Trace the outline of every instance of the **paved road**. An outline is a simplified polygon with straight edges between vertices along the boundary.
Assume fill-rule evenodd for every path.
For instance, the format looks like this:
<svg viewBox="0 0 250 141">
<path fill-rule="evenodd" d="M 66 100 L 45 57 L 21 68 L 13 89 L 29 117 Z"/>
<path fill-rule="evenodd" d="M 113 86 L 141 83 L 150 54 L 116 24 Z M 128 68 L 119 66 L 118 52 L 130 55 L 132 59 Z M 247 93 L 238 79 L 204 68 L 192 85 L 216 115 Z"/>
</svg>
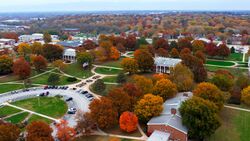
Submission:
<svg viewBox="0 0 250 141">
<path fill-rule="evenodd" d="M 50 93 L 49 97 L 50 96 L 61 95 L 65 99 L 69 97 L 73 97 L 73 101 L 67 102 L 69 108 L 73 107 L 84 112 L 90 111 L 89 110 L 88 106 L 90 102 L 84 95 L 80 94 L 73 90 L 69 90 L 53 89 L 45 90 L 41 88 L 37 88 L 36 90 L 32 90 L 25 92 L 19 92 L 15 94 L 4 94 L 0 95 L 0 105 L 5 103 L 6 102 L 10 102 L 31 98 L 37 97 L 38 94 L 49 91 Z M 67 120 L 68 121 L 70 126 L 72 126 L 72 127 L 76 125 L 75 116 L 76 115 L 70 115 L 66 114 L 63 118 Z"/>
</svg>

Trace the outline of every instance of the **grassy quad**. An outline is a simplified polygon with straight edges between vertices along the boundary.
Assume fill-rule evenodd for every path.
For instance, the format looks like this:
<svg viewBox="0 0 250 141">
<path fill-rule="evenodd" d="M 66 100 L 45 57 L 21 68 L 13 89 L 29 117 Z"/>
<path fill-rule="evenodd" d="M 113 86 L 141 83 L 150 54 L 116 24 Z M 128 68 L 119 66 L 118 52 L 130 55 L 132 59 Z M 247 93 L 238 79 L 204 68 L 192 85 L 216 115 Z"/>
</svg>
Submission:
<svg viewBox="0 0 250 141">
<path fill-rule="evenodd" d="M 43 121 L 49 124 L 53 121 L 52 120 L 36 115 L 32 114 L 34 115 L 30 115 L 32 116 L 28 119 L 29 124 L 30 123 L 34 121 Z"/>
<path fill-rule="evenodd" d="M 22 89 L 24 88 L 24 85 L 22 84 L 0 84 L 0 94 L 3 93 L 15 90 Z"/>
<path fill-rule="evenodd" d="M 21 112 L 21 110 L 8 106 L 3 106 L 5 107 L 1 107 L 0 110 L 0 117 L 4 117 L 10 115 L 20 112 Z"/>
<path fill-rule="evenodd" d="M 93 75 L 90 70 L 83 70 L 83 69 L 79 64 L 75 63 L 73 64 L 71 64 L 67 65 L 67 66 L 64 71 L 64 73 L 71 75 L 78 78 L 87 78 Z"/>
<path fill-rule="evenodd" d="M 101 64 L 97 64 L 100 65 L 112 67 L 116 67 L 121 68 L 122 66 L 121 67 L 122 58 L 118 59 L 120 60 L 115 61 L 111 61 L 105 62 Z"/>
<path fill-rule="evenodd" d="M 5 120 L 14 124 L 20 123 L 30 114 L 28 112 L 24 112 L 19 114 L 18 114 L 10 117 L 6 119 Z"/>
<path fill-rule="evenodd" d="M 117 85 L 107 84 L 106 85 L 106 89 L 104 91 L 100 92 L 94 91 L 92 88 L 93 83 L 90 87 L 90 91 L 91 91 L 99 95 L 103 96 L 107 95 L 110 90 L 116 87 L 117 87 Z"/>
<path fill-rule="evenodd" d="M 229 67 L 234 65 L 234 63 L 233 62 L 223 61 L 211 60 L 207 60 L 206 64 L 211 65 L 222 66 Z"/>
<path fill-rule="evenodd" d="M 42 114 L 55 118 L 59 118 L 63 116 L 66 112 L 68 107 L 67 108 L 67 104 L 64 101 L 59 98 L 55 97 L 39 97 L 37 98 L 32 98 L 19 101 L 12 103 L 12 104 L 29 110 Z"/>
<path fill-rule="evenodd" d="M 103 80 L 104 82 L 113 83 L 117 83 L 117 76 L 107 76 L 109 77 L 104 77 Z"/>
<path fill-rule="evenodd" d="M 101 67 L 97 67 L 95 70 L 96 73 L 110 75 L 115 75 L 120 73 L 121 72 L 123 71 L 119 69 L 114 69 Z"/>
</svg>

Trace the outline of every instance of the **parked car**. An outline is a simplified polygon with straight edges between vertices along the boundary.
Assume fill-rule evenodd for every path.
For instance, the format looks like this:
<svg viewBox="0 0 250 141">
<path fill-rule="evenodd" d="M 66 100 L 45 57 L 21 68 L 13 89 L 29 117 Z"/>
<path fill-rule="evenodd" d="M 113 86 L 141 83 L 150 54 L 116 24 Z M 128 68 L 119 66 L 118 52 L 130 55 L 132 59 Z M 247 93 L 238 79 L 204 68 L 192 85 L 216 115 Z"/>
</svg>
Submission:
<svg viewBox="0 0 250 141">
<path fill-rule="evenodd" d="M 82 91 L 81 94 L 87 94 L 89 92 L 87 91 Z"/>
<path fill-rule="evenodd" d="M 77 108 L 69 108 L 68 110 L 68 114 L 75 114 L 77 110 L 75 109 Z"/>
<path fill-rule="evenodd" d="M 89 80 L 91 79 L 87 80 L 85 81 L 87 82 L 93 82 L 93 80 Z"/>
<path fill-rule="evenodd" d="M 71 97 L 68 98 L 64 101 L 68 102 L 73 100 L 73 98 Z"/>
</svg>

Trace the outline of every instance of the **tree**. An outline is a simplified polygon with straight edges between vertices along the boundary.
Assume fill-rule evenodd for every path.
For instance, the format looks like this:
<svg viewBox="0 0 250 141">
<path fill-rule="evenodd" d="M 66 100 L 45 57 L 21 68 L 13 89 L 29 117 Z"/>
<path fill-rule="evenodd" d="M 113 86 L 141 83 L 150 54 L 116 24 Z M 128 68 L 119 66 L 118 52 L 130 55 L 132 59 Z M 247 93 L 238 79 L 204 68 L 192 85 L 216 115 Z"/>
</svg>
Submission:
<svg viewBox="0 0 250 141">
<path fill-rule="evenodd" d="M 137 61 L 135 59 L 131 58 L 124 58 L 121 63 L 121 65 L 123 69 L 125 72 L 129 72 L 129 74 L 133 74 L 137 73 L 139 67 Z"/>
<path fill-rule="evenodd" d="M 110 59 L 111 55 L 111 49 L 113 46 L 112 42 L 108 41 L 103 41 L 102 43 L 101 41 L 100 47 L 103 48 L 104 54 L 107 59 Z"/>
<path fill-rule="evenodd" d="M 51 134 L 52 134 L 53 130 L 52 129 L 47 123 L 40 121 L 33 121 L 32 123 L 28 125 L 26 129 L 27 133 L 27 138 L 26 136 L 27 141 L 54 141 L 54 140 Z"/>
<path fill-rule="evenodd" d="M 119 83 L 125 83 L 127 80 L 127 76 L 123 73 L 125 72 L 122 72 L 117 75 L 117 79 L 116 82 Z"/>
<path fill-rule="evenodd" d="M 142 76 L 137 75 L 133 76 L 132 80 L 137 87 L 141 90 L 143 94 L 150 93 L 152 92 L 153 84 L 152 80 L 147 78 L 143 76 Z"/>
<path fill-rule="evenodd" d="M 185 48 L 181 50 L 180 55 L 181 56 L 185 54 L 191 54 L 191 50 L 189 48 Z"/>
<path fill-rule="evenodd" d="M 134 53 L 135 60 L 138 62 L 139 69 L 144 72 L 149 71 L 151 71 L 153 67 L 154 63 L 154 60 L 151 54 L 147 51 L 143 49 L 138 49 L 140 50 L 136 50 Z"/>
<path fill-rule="evenodd" d="M 80 112 L 82 111 L 78 112 L 76 117 L 77 121 L 77 123 L 76 130 L 80 133 L 84 134 L 85 135 L 90 135 L 90 132 L 91 134 L 93 127 L 94 129 L 95 124 L 94 120 L 91 117 L 91 116 L 90 112 Z"/>
<path fill-rule="evenodd" d="M 167 79 L 162 79 L 158 81 L 157 81 L 154 87 L 153 88 L 153 94 L 158 95 L 162 97 L 164 101 L 175 96 L 177 93 L 177 89 L 176 85 L 169 80 Z"/>
<path fill-rule="evenodd" d="M 83 48 L 87 50 L 95 49 L 96 48 L 96 44 L 91 40 L 85 40 L 82 45 Z"/>
<path fill-rule="evenodd" d="M 135 50 L 136 48 L 136 37 L 135 36 L 130 34 L 129 36 L 128 34 L 128 38 L 127 36 L 125 46 L 126 50 L 131 51 Z"/>
<path fill-rule="evenodd" d="M 230 54 L 230 50 L 227 46 L 226 44 L 220 44 L 217 50 L 218 55 L 221 56 L 224 60 L 224 58 L 229 56 Z"/>
<path fill-rule="evenodd" d="M 171 41 L 170 44 L 168 52 L 169 50 L 170 52 L 173 48 L 177 49 L 178 47 L 178 45 L 176 41 Z"/>
<path fill-rule="evenodd" d="M 89 52 L 81 52 L 77 54 L 77 62 L 82 65 L 82 64 L 87 63 L 88 63 L 88 68 L 91 68 L 92 64 L 94 60 L 94 59 L 93 55 Z"/>
<path fill-rule="evenodd" d="M 118 114 L 111 100 L 105 97 L 101 97 L 100 99 L 95 99 L 90 103 L 89 108 L 91 112 L 90 113 L 92 119 L 97 123 L 99 127 L 103 129 L 107 128 L 111 128 L 112 127 L 118 123 L 117 118 L 118 120 Z"/>
<path fill-rule="evenodd" d="M 119 43 L 116 45 L 117 50 L 120 52 L 125 53 L 126 49 L 123 44 Z"/>
<path fill-rule="evenodd" d="M 64 70 L 66 68 L 66 64 L 64 64 L 63 60 L 59 60 L 61 59 L 57 60 L 56 60 L 52 62 L 53 66 L 59 68 L 60 70 Z"/>
<path fill-rule="evenodd" d="M 101 92 L 105 90 L 106 89 L 106 85 L 104 83 L 102 79 L 98 79 L 98 80 L 94 82 L 93 86 L 93 90 L 97 92 Z"/>
<path fill-rule="evenodd" d="M 170 77 L 173 83 L 175 83 L 177 87 L 178 91 L 188 91 L 192 89 L 194 82 L 193 77 L 194 79 L 192 71 L 189 68 L 182 64 L 178 64 L 172 69 L 171 69 L 170 73 Z"/>
<path fill-rule="evenodd" d="M 31 69 L 30 64 L 26 61 L 25 60 L 23 57 L 18 58 L 16 61 L 15 61 L 13 65 L 12 70 L 16 76 L 17 75 L 18 75 L 20 79 L 25 79 L 29 77 L 31 73 Z"/>
<path fill-rule="evenodd" d="M 31 50 L 31 46 L 29 44 L 25 43 L 20 43 L 17 48 L 17 51 L 19 55 L 24 56 L 25 56 L 31 53 L 32 51 Z"/>
<path fill-rule="evenodd" d="M 167 50 L 163 49 L 164 48 L 159 48 L 158 50 L 157 48 L 156 54 L 159 56 L 164 57 L 168 57 L 168 53 Z"/>
<path fill-rule="evenodd" d="M 203 52 L 205 49 L 205 45 L 204 41 L 200 40 L 194 40 L 192 43 L 192 51 L 195 52 L 199 51 Z"/>
<path fill-rule="evenodd" d="M 250 105 L 250 86 L 248 86 L 248 87 L 243 89 L 241 92 L 241 101 L 248 105 Z"/>
<path fill-rule="evenodd" d="M 180 109 L 179 108 L 182 118 L 182 123 L 189 129 L 188 133 L 190 137 L 195 138 L 202 140 L 206 137 L 208 137 L 213 134 L 216 130 L 221 124 L 218 116 L 217 113 L 218 112 L 215 104 L 207 100 L 202 99 L 198 97 L 195 96 L 190 99 L 187 100 L 182 103 Z"/>
<path fill-rule="evenodd" d="M 32 54 L 41 55 L 43 55 L 43 45 L 42 44 L 38 42 L 34 42 L 31 47 Z"/>
<path fill-rule="evenodd" d="M 0 58 L 0 75 L 4 75 L 9 73 L 12 72 L 13 60 L 12 58 L 7 55 L 1 55 Z"/>
<path fill-rule="evenodd" d="M 54 85 L 58 84 L 60 80 L 60 76 L 58 74 L 52 73 L 51 73 L 48 78 L 47 82 L 52 85 Z"/>
<path fill-rule="evenodd" d="M 170 56 L 173 58 L 179 58 L 179 53 L 177 49 L 175 48 L 173 48 L 170 53 Z"/>
<path fill-rule="evenodd" d="M 19 128 L 17 126 L 10 123 L 6 123 L 2 122 L 0 124 L 0 140 L 3 141 L 16 141 L 19 137 L 20 132 L 21 132 Z"/>
<path fill-rule="evenodd" d="M 118 60 L 120 57 L 120 53 L 115 47 L 111 47 L 111 50 L 110 59 L 114 60 Z"/>
<path fill-rule="evenodd" d="M 113 105 L 116 109 L 118 113 L 118 115 L 120 115 L 124 112 L 130 110 L 131 104 L 130 106 L 131 102 L 130 104 L 130 98 L 128 94 L 124 91 L 123 90 L 122 88 L 114 88 L 110 90 L 108 94 L 108 98 L 111 100 L 112 100 Z"/>
<path fill-rule="evenodd" d="M 158 74 L 154 74 L 152 77 L 152 81 L 153 79 L 154 84 L 158 81 L 162 79 L 169 79 L 169 76 L 166 74 L 160 73 L 156 73 Z"/>
<path fill-rule="evenodd" d="M 123 84 L 122 88 L 124 92 L 126 92 L 130 97 L 130 102 L 131 102 L 130 106 L 132 106 L 129 108 L 133 110 L 135 105 L 139 99 L 140 99 L 143 94 L 142 92 L 135 84 L 131 83 L 127 83 Z"/>
<path fill-rule="evenodd" d="M 134 111 L 137 116 L 141 121 L 146 122 L 151 118 L 155 116 L 159 116 L 163 109 L 163 100 L 160 96 L 156 96 L 152 94 L 145 94 L 142 99 L 138 101 Z"/>
<path fill-rule="evenodd" d="M 168 49 L 169 45 L 168 46 L 168 41 L 163 38 L 159 38 L 159 40 L 158 38 L 154 44 L 154 48 L 157 49 L 162 48 L 166 50 Z"/>
<path fill-rule="evenodd" d="M 200 58 L 198 59 L 202 60 L 203 64 L 206 63 L 206 58 L 205 54 L 201 51 L 197 51 L 196 53 L 195 51 L 195 57 Z"/>
<path fill-rule="evenodd" d="M 235 49 L 236 48 L 232 47 L 230 49 L 231 54 L 235 53 Z"/>
<path fill-rule="evenodd" d="M 52 40 L 51 35 L 47 32 L 46 31 L 43 35 L 44 42 L 47 43 L 51 42 Z"/>
<path fill-rule="evenodd" d="M 218 54 L 217 51 L 217 46 L 212 42 L 210 43 L 208 43 L 205 48 L 205 50 L 207 54 L 208 55 L 212 57 L 216 56 Z"/>
<path fill-rule="evenodd" d="M 47 67 L 47 61 L 43 56 L 39 55 L 37 57 L 36 55 L 33 61 L 33 64 L 36 70 L 38 71 L 45 70 Z"/>
<path fill-rule="evenodd" d="M 189 48 L 191 50 L 192 49 L 192 45 L 190 41 L 186 38 L 181 38 L 177 40 L 179 41 L 178 42 L 177 45 L 178 43 L 178 48 L 181 50 L 185 48 Z"/>
<path fill-rule="evenodd" d="M 193 91 L 193 95 L 204 99 L 207 100 L 211 101 L 211 102 L 215 103 L 218 108 L 218 109 L 222 109 L 224 104 L 224 96 L 222 91 L 217 87 L 213 84 L 207 82 L 203 82 L 199 84 L 198 84 L 196 88 Z"/>
<path fill-rule="evenodd" d="M 16 40 L 14 41 L 17 42 L 19 40 L 18 35 L 17 33 L 13 32 L 7 32 L 3 34 L 3 38 L 12 39 Z"/>
<path fill-rule="evenodd" d="M 64 50 L 62 46 L 58 45 L 49 44 L 45 44 L 43 48 L 43 51 L 44 55 L 43 55 L 47 60 L 52 61 L 57 60 L 62 58 L 63 52 Z"/>
<path fill-rule="evenodd" d="M 61 120 L 60 123 L 56 124 L 57 132 L 57 138 L 61 141 L 69 141 L 73 140 L 74 136 L 76 135 L 76 131 L 74 130 L 75 129 L 68 126 L 68 122 L 65 120 Z"/>
<path fill-rule="evenodd" d="M 216 73 L 211 80 L 211 83 L 215 84 L 220 90 L 225 91 L 230 91 L 232 88 L 234 84 L 234 80 L 232 76 L 227 74 L 220 73 Z"/>
<path fill-rule="evenodd" d="M 134 131 L 137 130 L 138 119 L 136 115 L 134 113 L 126 111 L 127 112 L 123 112 L 121 116 L 120 115 L 119 123 L 121 130 L 122 130 L 129 133 Z"/>
</svg>

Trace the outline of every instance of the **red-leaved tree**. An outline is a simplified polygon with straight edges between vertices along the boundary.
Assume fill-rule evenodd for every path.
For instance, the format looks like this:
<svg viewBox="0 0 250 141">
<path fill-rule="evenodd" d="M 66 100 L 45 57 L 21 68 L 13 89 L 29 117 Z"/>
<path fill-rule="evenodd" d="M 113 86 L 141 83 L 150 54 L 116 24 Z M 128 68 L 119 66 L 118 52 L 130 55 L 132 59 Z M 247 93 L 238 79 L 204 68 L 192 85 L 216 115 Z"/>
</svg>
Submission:
<svg viewBox="0 0 250 141">
<path fill-rule="evenodd" d="M 128 132 L 132 132 L 136 130 L 137 129 L 138 119 L 136 115 L 134 113 L 126 111 L 127 112 L 123 112 L 121 116 L 120 115 L 119 123 L 121 130 Z"/>
</svg>

